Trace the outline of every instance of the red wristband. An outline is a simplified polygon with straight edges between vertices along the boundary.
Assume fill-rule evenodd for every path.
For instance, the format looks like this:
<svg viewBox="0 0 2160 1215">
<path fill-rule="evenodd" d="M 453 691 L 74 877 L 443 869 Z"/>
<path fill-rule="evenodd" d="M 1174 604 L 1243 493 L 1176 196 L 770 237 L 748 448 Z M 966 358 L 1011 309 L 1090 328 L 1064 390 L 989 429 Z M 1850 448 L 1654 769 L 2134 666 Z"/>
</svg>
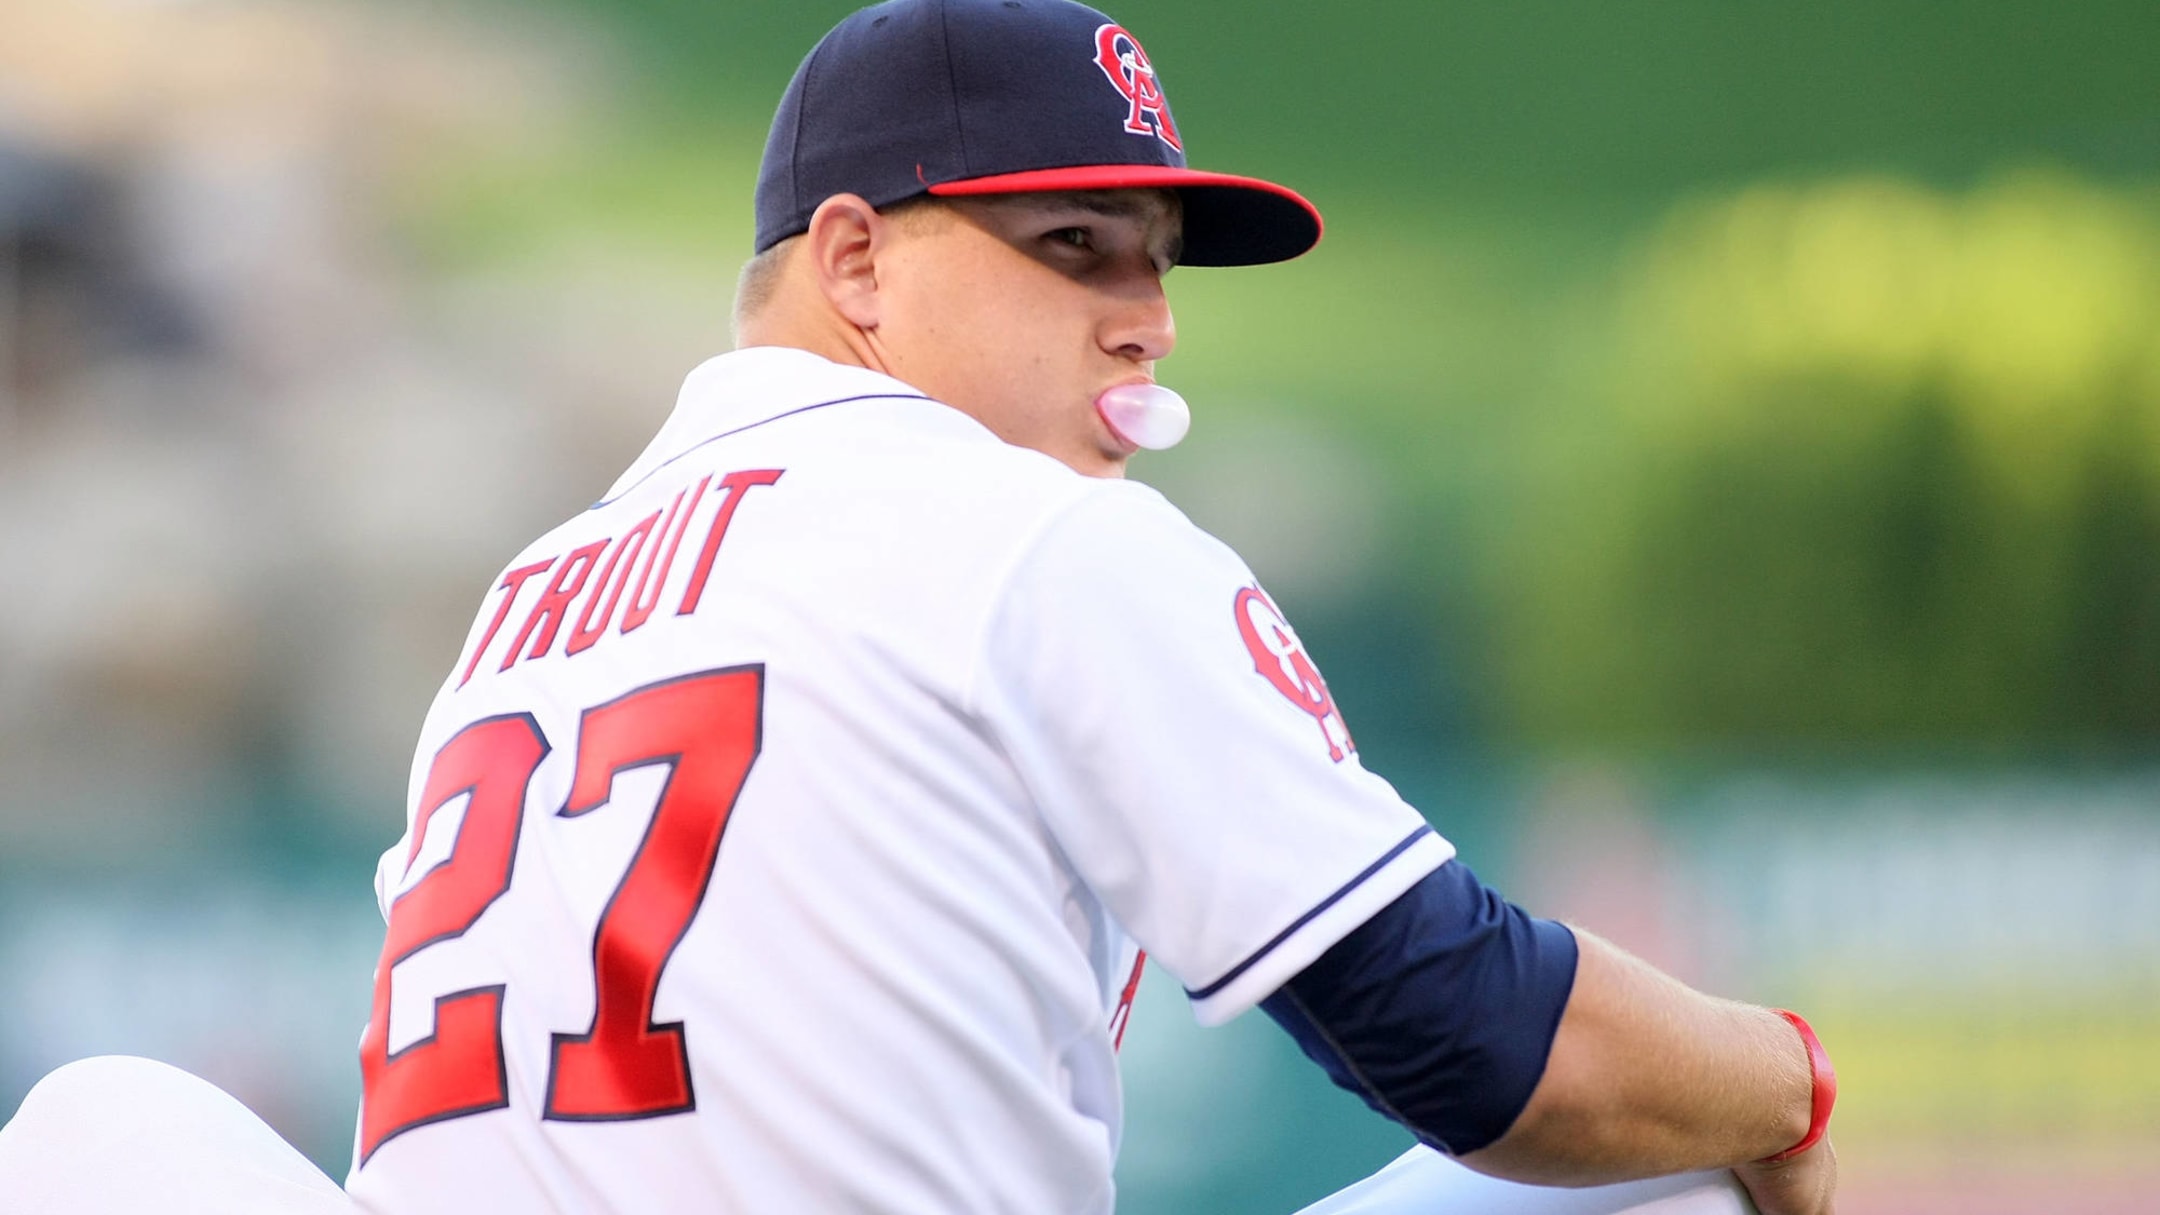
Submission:
<svg viewBox="0 0 2160 1215">
<path fill-rule="evenodd" d="M 1825 1135 L 1837 1093 L 1837 1081 L 1834 1068 L 1821 1042 L 1806 1020 L 1796 1013 L 1781 1009 L 1773 1009 L 1775 1013 L 1786 1020 L 1798 1030 L 1808 1053 L 1812 1079 L 1812 1099 L 1810 1124 L 1804 1137 L 1790 1148 L 1762 1159 L 1759 1163 L 1774 1163 L 1799 1155 L 1816 1145 Z"/>
</svg>

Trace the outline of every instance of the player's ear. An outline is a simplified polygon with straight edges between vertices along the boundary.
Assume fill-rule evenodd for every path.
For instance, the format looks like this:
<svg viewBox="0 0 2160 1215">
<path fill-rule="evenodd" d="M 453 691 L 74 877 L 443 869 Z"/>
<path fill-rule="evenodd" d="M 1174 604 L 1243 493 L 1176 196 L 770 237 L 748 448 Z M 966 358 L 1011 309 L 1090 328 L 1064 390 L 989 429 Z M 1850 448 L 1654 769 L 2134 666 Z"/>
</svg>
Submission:
<svg viewBox="0 0 2160 1215">
<path fill-rule="evenodd" d="M 831 306 L 856 327 L 865 330 L 875 329 L 880 321 L 876 257 L 886 240 L 888 221 L 860 196 L 840 193 L 825 200 L 814 212 L 804 236 L 805 249 L 820 290 Z"/>
</svg>

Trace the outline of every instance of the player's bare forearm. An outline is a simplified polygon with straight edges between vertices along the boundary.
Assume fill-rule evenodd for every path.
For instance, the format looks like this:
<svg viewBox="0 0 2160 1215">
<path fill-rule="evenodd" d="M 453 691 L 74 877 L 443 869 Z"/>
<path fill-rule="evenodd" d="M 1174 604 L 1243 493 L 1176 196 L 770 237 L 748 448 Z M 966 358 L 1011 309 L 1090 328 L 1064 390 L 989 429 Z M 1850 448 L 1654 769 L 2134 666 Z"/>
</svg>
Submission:
<svg viewBox="0 0 2160 1215">
<path fill-rule="evenodd" d="M 1590 1185 L 1697 1169 L 1743 1165 L 1781 1152 L 1800 1141 L 1810 1126 L 1813 1083 L 1806 1047 L 1791 1026 L 1775 1012 L 1698 993 L 1594 935 L 1578 930 L 1579 961 L 1574 984 L 1542 1077 L 1521 1115 L 1500 1140 L 1463 1158 L 1465 1164 L 1494 1176 L 1542 1184 Z M 1750 1166 L 1741 1175 L 1767 1212 L 1826 1213 L 1834 1178 L 1834 1156 L 1826 1143 L 1774 1169 Z"/>
</svg>

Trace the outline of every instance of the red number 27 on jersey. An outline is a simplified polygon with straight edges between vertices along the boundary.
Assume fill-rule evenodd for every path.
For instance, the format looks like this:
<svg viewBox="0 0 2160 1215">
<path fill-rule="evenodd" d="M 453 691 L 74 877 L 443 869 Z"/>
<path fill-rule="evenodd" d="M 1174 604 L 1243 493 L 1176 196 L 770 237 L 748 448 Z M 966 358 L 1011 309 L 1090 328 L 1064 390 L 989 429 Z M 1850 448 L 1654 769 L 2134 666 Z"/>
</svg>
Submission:
<svg viewBox="0 0 2160 1215">
<path fill-rule="evenodd" d="M 569 797 L 558 816 L 575 818 L 605 804 L 617 772 L 659 763 L 671 767 L 645 836 L 598 921 L 593 943 L 595 1014 L 586 1031 L 553 1034 L 544 1118 L 555 1120 L 621 1120 L 677 1113 L 695 1108 L 683 1025 L 652 1023 L 659 977 L 704 899 L 730 813 L 760 748 L 764 669 L 752 664 L 653 683 L 583 713 Z M 360 1049 L 364 1087 L 359 1154 L 363 1163 L 388 1139 L 417 1126 L 505 1107 L 509 1102 L 501 1023 L 503 984 L 451 992 L 435 999 L 433 1034 L 392 1053 L 388 1048 L 392 968 L 434 944 L 463 935 L 510 886 L 528 786 L 550 747 L 536 721 L 526 713 L 485 719 L 464 728 L 436 754 L 420 801 L 406 864 L 413 863 L 432 817 L 458 797 L 470 795 L 449 856 L 394 901 L 376 974 L 371 1019 Z"/>
</svg>

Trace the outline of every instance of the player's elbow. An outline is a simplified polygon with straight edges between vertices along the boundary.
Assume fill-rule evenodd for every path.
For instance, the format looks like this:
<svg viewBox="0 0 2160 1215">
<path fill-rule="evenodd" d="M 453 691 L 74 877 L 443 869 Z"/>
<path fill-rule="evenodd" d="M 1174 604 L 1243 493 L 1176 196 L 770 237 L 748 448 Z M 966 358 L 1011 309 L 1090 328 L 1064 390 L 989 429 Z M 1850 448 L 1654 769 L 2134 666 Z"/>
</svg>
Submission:
<svg viewBox="0 0 2160 1215">
<path fill-rule="evenodd" d="M 1490 1176 L 1527 1184 L 1574 1187 L 1612 1184 L 1676 1171 L 1655 1161 L 1669 1154 L 1669 1150 L 1645 1152 L 1646 1142 L 1664 1141 L 1672 1147 L 1683 1143 L 1687 1128 L 1677 1123 L 1661 1126 L 1657 1119 L 1617 1098 L 1609 1088 L 1585 1083 L 1550 1068 L 1507 1132 L 1488 1144 L 1461 1156 L 1463 1165 Z"/>
<path fill-rule="evenodd" d="M 1437 1148 L 1459 1156 L 1480 1151 L 1507 1135 L 1537 1090 L 1574 976 L 1577 950 L 1568 928 L 1532 918 L 1500 899 L 1459 864 L 1450 862 L 1359 927 L 1262 1005 L 1338 1083 Z"/>
</svg>

